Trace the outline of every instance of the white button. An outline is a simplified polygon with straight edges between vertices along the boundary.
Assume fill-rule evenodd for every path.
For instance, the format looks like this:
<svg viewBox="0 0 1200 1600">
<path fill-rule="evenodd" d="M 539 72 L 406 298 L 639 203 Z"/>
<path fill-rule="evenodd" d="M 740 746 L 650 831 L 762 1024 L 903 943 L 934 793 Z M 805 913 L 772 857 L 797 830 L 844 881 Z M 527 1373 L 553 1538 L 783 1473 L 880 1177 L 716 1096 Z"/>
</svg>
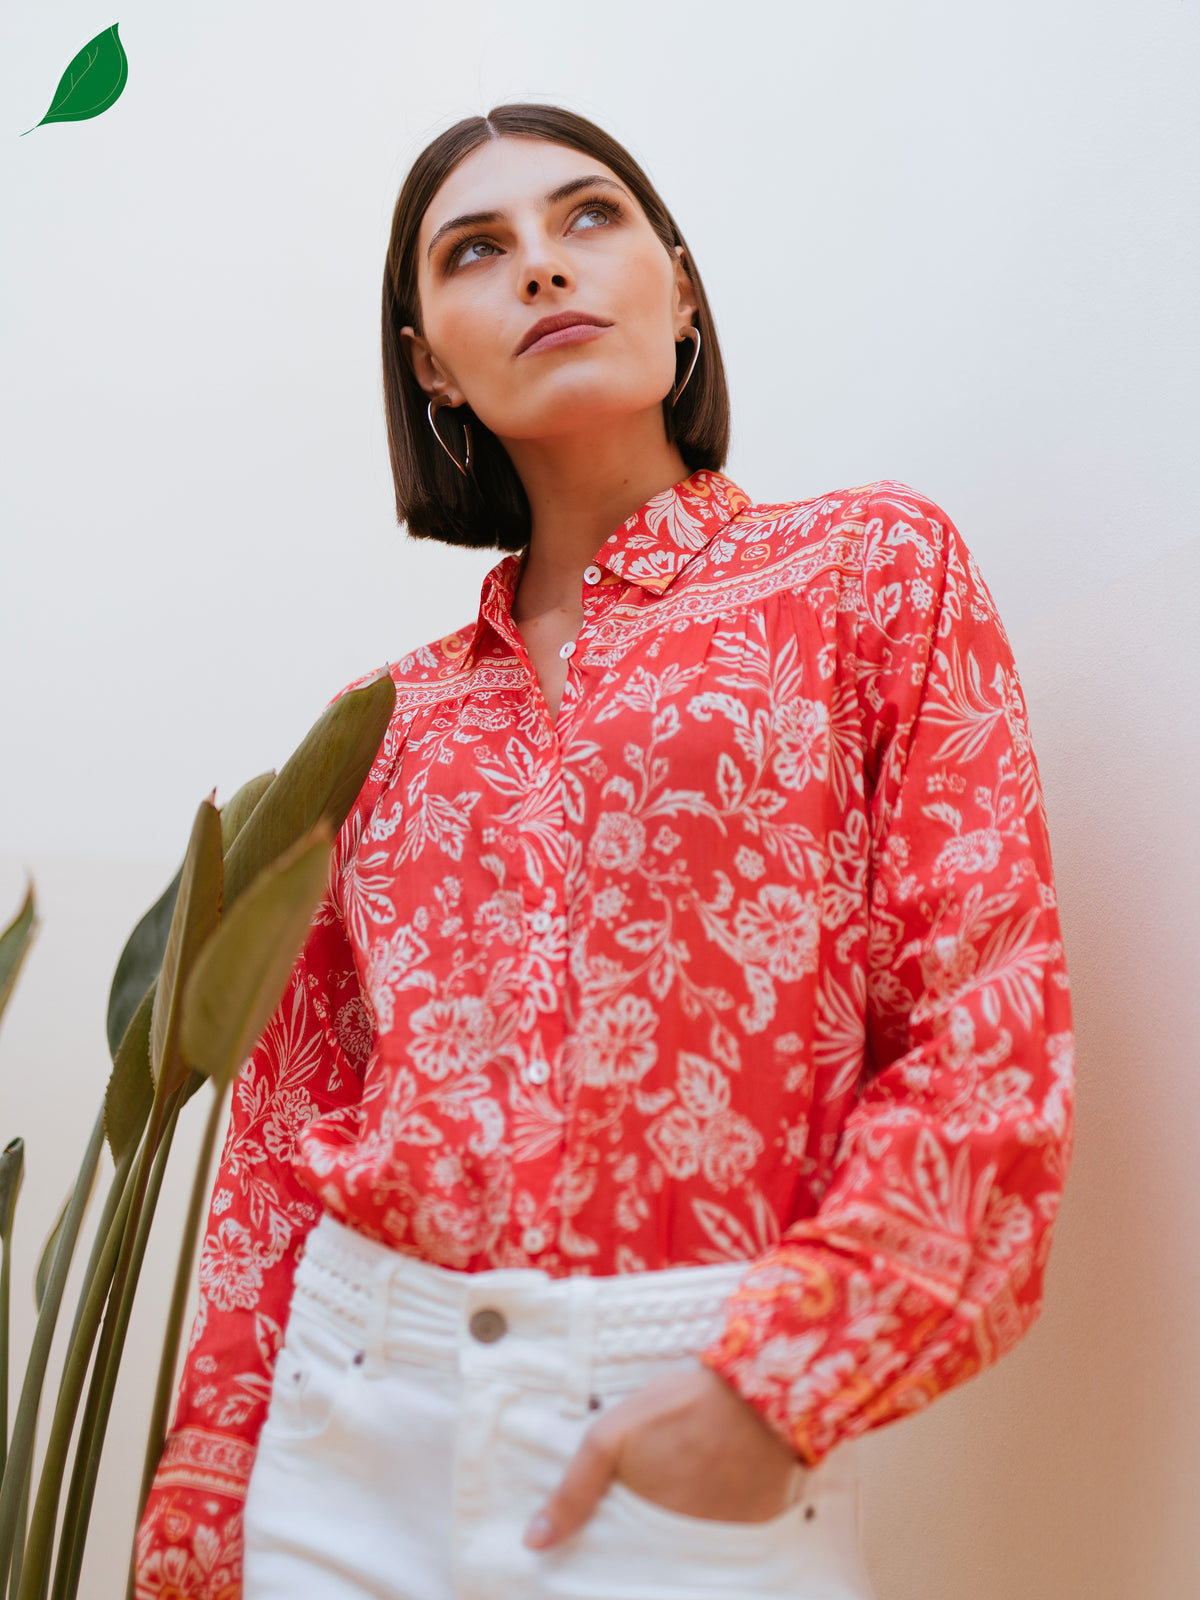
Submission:
<svg viewBox="0 0 1200 1600">
<path fill-rule="evenodd" d="M 534 912 L 531 918 L 531 926 L 536 933 L 545 933 L 549 931 L 552 925 L 552 918 L 550 914 L 544 911 Z"/>
<path fill-rule="evenodd" d="M 590 585 L 594 585 L 600 582 L 602 574 L 598 565 L 591 565 L 585 569 L 583 576 L 585 581 Z"/>
<path fill-rule="evenodd" d="M 569 659 L 575 652 L 577 644 L 573 641 L 567 641 L 560 649 L 559 654 L 562 659 Z"/>
<path fill-rule="evenodd" d="M 539 1059 L 530 1063 L 525 1070 L 524 1077 L 527 1082 L 537 1085 L 543 1084 L 549 1079 L 550 1069 L 547 1062 Z"/>
<path fill-rule="evenodd" d="M 548 1241 L 545 1233 L 541 1228 L 535 1227 L 525 1228 L 522 1238 L 522 1247 L 527 1254 L 536 1254 L 545 1249 Z"/>
</svg>

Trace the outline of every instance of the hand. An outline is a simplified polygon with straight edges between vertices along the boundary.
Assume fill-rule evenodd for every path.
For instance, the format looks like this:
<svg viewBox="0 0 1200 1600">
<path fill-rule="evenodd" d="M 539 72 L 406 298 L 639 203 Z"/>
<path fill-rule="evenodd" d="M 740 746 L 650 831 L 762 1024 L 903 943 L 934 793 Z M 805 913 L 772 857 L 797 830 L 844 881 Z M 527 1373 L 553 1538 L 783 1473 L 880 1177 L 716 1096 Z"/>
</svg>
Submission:
<svg viewBox="0 0 1200 1600">
<path fill-rule="evenodd" d="M 790 1501 L 799 1463 L 783 1441 L 736 1391 L 708 1367 L 699 1364 L 661 1376 L 617 1404 L 590 1427 L 556 1490 L 527 1528 L 524 1543 L 535 1549 L 546 1549 L 579 1530 L 587 1522 L 614 1477 L 642 1497 L 683 1515 L 727 1521 L 762 1522 L 780 1513 Z"/>
</svg>

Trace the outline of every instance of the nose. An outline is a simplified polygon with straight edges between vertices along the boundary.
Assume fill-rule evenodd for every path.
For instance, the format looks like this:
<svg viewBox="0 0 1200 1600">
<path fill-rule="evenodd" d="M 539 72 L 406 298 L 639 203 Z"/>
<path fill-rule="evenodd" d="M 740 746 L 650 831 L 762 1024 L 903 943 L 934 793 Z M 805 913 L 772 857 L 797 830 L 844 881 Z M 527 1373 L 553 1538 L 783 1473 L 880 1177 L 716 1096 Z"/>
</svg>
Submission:
<svg viewBox="0 0 1200 1600">
<path fill-rule="evenodd" d="M 523 241 L 517 264 L 519 273 L 520 293 L 523 301 L 529 305 L 553 290 L 569 290 L 574 287 L 574 277 L 568 260 L 555 242 L 539 232 Z"/>
</svg>

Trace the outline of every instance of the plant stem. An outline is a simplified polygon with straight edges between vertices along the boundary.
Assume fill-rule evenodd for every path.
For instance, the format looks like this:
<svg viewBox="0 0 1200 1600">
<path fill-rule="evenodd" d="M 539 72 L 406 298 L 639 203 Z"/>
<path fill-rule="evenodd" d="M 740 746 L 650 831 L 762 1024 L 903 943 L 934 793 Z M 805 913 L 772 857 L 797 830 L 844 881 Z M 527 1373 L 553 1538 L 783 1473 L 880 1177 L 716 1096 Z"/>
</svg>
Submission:
<svg viewBox="0 0 1200 1600">
<path fill-rule="evenodd" d="M 212 1156 L 220 1130 L 225 1099 L 224 1087 L 214 1084 L 210 1110 L 196 1167 L 169 1310 L 154 1402 L 148 1434 L 146 1454 L 136 1524 L 141 1522 L 152 1483 L 162 1452 L 177 1363 L 183 1320 L 191 1279 L 196 1247 L 208 1191 Z"/>
<path fill-rule="evenodd" d="M 0 1491 L 0 1572 L 7 1571 L 11 1562 L 21 1500 L 26 1491 L 35 1438 L 37 1415 L 63 1292 L 82 1221 L 88 1203 L 104 1140 L 103 1113 L 99 1114 L 88 1143 L 64 1221 L 33 1338 Z"/>
<path fill-rule="evenodd" d="M 130 1200 L 125 1212 L 125 1221 L 92 1379 L 80 1427 L 78 1447 L 60 1534 L 60 1557 L 73 1533 L 78 1507 L 83 1442 L 92 1439 L 100 1406 L 100 1374 L 106 1369 L 113 1347 L 118 1317 L 117 1312 L 123 1298 L 138 1237 L 138 1231 L 153 1159 L 158 1150 L 168 1098 L 160 1081 L 156 1086 L 154 1098 L 141 1142 L 137 1147 L 132 1178 L 128 1185 Z M 0 1545 L 0 1561 L 4 1550 Z M 45 1571 L 50 1569 L 46 1558 Z M 103 1108 L 100 1121 L 103 1127 Z"/>
<path fill-rule="evenodd" d="M 16 1600 L 22 1567 L 25 1543 L 32 1472 L 27 1470 L 19 1506 L 15 1536 L 11 1559 L 11 1571 L 9 1587 L 10 1600 Z M 0 1593 L 3 1593 L 3 1580 L 0 1576 Z"/>
<path fill-rule="evenodd" d="M 128 1181 L 136 1151 L 129 1150 L 114 1176 L 89 1265 L 64 1363 L 57 1401 L 42 1466 L 25 1552 L 26 1563 L 41 1572 L 48 1568 L 59 1502 L 78 1405 L 90 1363 L 92 1351 L 110 1289 L 134 1191 Z"/>
<path fill-rule="evenodd" d="M 133 1183 L 133 1199 L 122 1239 L 122 1255 L 133 1238 L 125 1259 L 126 1271 L 122 1282 L 115 1281 L 109 1299 L 85 1409 L 63 1519 L 53 1591 L 56 1600 L 72 1600 L 77 1591 L 101 1455 L 138 1280 L 181 1105 L 178 1092 L 165 1103 L 170 1107 L 144 1191 L 135 1234 L 133 1207 L 138 1202 L 136 1176 Z M 40 1600 L 47 1562 L 35 1577 L 28 1561 L 17 1600 Z M 146 1145 L 138 1164 L 144 1167 Z"/>
<path fill-rule="evenodd" d="M 7 1453 L 8 1425 L 9 1345 L 10 1276 L 11 1264 L 11 1236 L 4 1236 L 0 1241 L 1 1254 L 0 1261 L 0 1482 L 3 1478 Z"/>
<path fill-rule="evenodd" d="M 114 1218 L 128 1187 L 129 1176 L 137 1150 L 132 1148 L 114 1170 L 93 1241 L 78 1300 L 67 1347 L 69 1351 L 74 1347 L 79 1334 L 88 1295 L 105 1251 Z"/>
</svg>

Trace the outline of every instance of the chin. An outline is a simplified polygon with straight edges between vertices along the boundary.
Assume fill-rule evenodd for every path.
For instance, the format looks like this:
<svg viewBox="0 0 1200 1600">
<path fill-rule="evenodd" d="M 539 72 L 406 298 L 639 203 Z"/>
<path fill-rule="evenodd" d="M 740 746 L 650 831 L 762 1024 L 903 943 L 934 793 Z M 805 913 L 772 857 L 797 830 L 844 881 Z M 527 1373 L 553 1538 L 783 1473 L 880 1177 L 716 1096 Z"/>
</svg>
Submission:
<svg viewBox="0 0 1200 1600">
<path fill-rule="evenodd" d="M 661 386 L 654 384 L 603 383 L 594 381 L 550 385 L 527 404 L 517 407 L 509 405 L 495 416 L 481 416 L 481 420 L 501 438 L 522 439 L 550 438 L 601 430 L 625 419 L 633 419 L 658 407 L 669 391 L 669 382 Z"/>
</svg>

